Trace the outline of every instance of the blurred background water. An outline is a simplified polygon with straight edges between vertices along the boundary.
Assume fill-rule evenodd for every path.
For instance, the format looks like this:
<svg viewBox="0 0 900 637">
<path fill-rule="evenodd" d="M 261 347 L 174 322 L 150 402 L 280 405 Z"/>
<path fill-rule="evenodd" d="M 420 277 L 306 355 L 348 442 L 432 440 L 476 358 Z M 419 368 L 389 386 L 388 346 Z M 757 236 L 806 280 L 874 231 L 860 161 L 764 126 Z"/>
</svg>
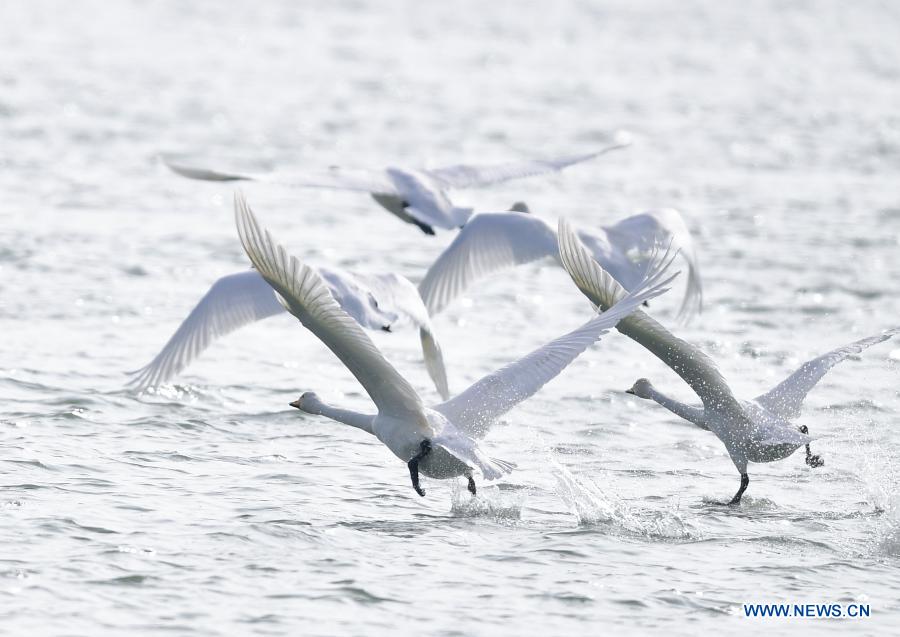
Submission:
<svg viewBox="0 0 900 637">
<path fill-rule="evenodd" d="M 814 473 L 798 455 L 780 463 L 750 466 L 753 482 L 739 509 L 716 506 L 737 489 L 738 475 L 717 439 L 622 391 L 641 375 L 684 399 L 689 389 L 656 359 L 619 334 L 610 334 L 532 400 L 511 412 L 486 440 L 491 453 L 518 463 L 518 471 L 470 501 L 461 484 L 427 481 L 428 497 L 415 497 L 404 466 L 373 438 L 286 407 L 304 389 L 363 410 L 370 404 L 361 388 L 324 347 L 288 317 L 270 319 L 218 342 L 174 384 L 140 396 L 124 388 L 125 374 L 150 360 L 215 278 L 248 267 L 233 230 L 230 187 L 180 180 L 160 164 L 160 152 L 194 153 L 259 169 L 406 166 L 502 161 L 592 150 L 627 132 L 634 146 L 558 175 L 456 194 L 457 202 L 495 211 L 520 198 L 552 223 L 561 214 L 588 228 L 655 206 L 679 207 L 696 235 L 705 277 L 706 311 L 678 333 L 711 352 L 740 394 L 750 398 L 772 386 L 807 358 L 898 323 L 900 280 L 900 8 L 889 2 L 510 2 L 56 2 L 11 0 L 0 5 L 0 506 L 0 634 L 379 635 L 383 634 L 482 635 L 586 632 L 697 634 L 705 630 L 890 634 L 900 619 L 900 507 L 896 464 L 900 342 L 883 344 L 836 368 L 809 397 L 804 415 L 828 464 Z M 585 321 L 591 309 L 559 268 L 544 262 L 489 279 L 436 319 L 454 390 Z M 314 263 L 404 274 L 417 282 L 453 234 L 428 237 L 389 216 L 363 195 L 248 186 L 245 190 L 260 218 L 294 253 Z M 742 602 L 871 603 L 869 621 L 744 619 Z M 436 400 L 412 332 L 373 338 L 430 402 Z M 672 326 L 677 292 L 655 304 L 653 314 Z"/>
</svg>

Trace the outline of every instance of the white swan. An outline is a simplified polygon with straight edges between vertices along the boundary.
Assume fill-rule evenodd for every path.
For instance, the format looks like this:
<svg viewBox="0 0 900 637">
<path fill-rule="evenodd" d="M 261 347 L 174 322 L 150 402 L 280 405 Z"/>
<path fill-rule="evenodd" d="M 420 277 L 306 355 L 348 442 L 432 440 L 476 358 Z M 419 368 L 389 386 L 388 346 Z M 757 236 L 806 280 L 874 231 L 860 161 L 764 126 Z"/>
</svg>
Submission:
<svg viewBox="0 0 900 637">
<path fill-rule="evenodd" d="M 139 390 L 164 383 L 184 369 L 216 339 L 254 322 L 286 312 L 271 287 L 258 272 L 252 270 L 223 277 L 216 281 L 161 350 L 148 365 L 134 372 L 130 384 Z M 427 370 L 442 398 L 449 398 L 448 381 L 441 350 L 427 312 L 415 286 L 407 278 L 394 274 L 367 275 L 320 267 L 317 271 L 338 304 L 363 327 L 373 330 L 392 331 L 394 326 L 409 323 L 419 328 L 420 338 Z"/>
<path fill-rule="evenodd" d="M 894 328 L 835 350 L 808 362 L 772 390 L 750 401 L 737 400 L 713 361 L 698 348 L 676 337 L 660 324 L 639 309 L 618 323 L 617 329 L 643 346 L 663 361 L 685 380 L 702 401 L 702 407 L 684 404 L 659 392 L 645 379 L 638 380 L 628 392 L 641 398 L 653 400 L 672 412 L 703 429 L 713 432 L 724 444 L 741 477 L 740 488 L 729 503 L 738 504 L 749 483 L 748 462 L 769 462 L 786 458 L 806 444 L 806 463 L 813 467 L 824 464 L 820 458 L 811 454 L 809 444 L 812 439 L 806 427 L 795 428 L 790 421 L 799 416 L 803 399 L 826 372 L 849 356 L 900 333 L 900 328 Z M 600 309 L 608 307 L 625 294 L 625 290 L 595 261 L 569 225 L 561 218 L 559 228 L 561 258 L 564 266 L 578 287 Z"/>
<path fill-rule="evenodd" d="M 383 356 L 364 332 L 334 301 L 324 282 L 317 272 L 286 253 L 258 224 L 242 194 L 235 196 L 235 211 L 239 237 L 246 253 L 258 271 L 274 288 L 290 312 L 334 353 L 363 386 L 377 407 L 376 416 L 327 406 L 312 392 L 305 393 L 290 405 L 308 413 L 321 415 L 373 434 L 408 466 L 413 486 L 419 495 L 425 495 L 419 484 L 419 471 L 432 478 L 467 476 L 471 493 L 476 493 L 472 473 L 476 468 L 487 481 L 497 478 L 512 470 L 512 465 L 489 457 L 475 440 L 486 434 L 492 422 L 514 406 L 532 395 L 560 372 L 609 328 L 645 300 L 661 294 L 671 278 L 662 281 L 664 267 L 655 270 L 644 283 L 610 310 L 519 360 L 485 377 L 457 396 L 431 408 L 425 407 L 414 389 Z"/>
<path fill-rule="evenodd" d="M 233 181 L 246 180 L 263 181 L 292 186 L 351 190 L 369 193 L 381 206 L 404 221 L 415 225 L 427 234 L 434 235 L 434 228 L 455 229 L 464 225 L 472 214 L 472 209 L 453 205 L 447 193 L 449 189 L 480 187 L 505 181 L 557 171 L 572 165 L 593 159 L 613 150 L 625 147 L 627 143 L 613 145 L 591 153 L 540 160 L 531 160 L 490 165 L 457 165 L 434 169 L 405 169 L 393 167 L 378 171 L 353 171 L 334 168 L 327 173 L 320 175 L 283 171 L 261 174 L 213 170 L 183 164 L 164 156 L 164 161 L 171 170 L 188 178 L 211 181 Z"/>
<path fill-rule="evenodd" d="M 524 264 L 546 257 L 553 257 L 559 264 L 559 248 L 555 229 L 542 219 L 529 213 L 527 206 L 519 202 L 509 212 L 476 214 L 464 227 L 429 269 L 418 289 L 432 317 L 440 312 L 467 288 L 479 279 L 501 269 Z M 637 214 L 610 226 L 602 227 L 595 233 L 579 232 L 582 241 L 589 247 L 594 258 L 627 290 L 640 282 L 646 269 L 648 256 L 657 244 L 670 245 L 684 257 L 688 266 L 688 278 L 679 318 L 685 319 L 700 311 L 702 304 L 702 287 L 698 262 L 691 235 L 680 213 L 673 209 L 660 209 Z"/>
</svg>

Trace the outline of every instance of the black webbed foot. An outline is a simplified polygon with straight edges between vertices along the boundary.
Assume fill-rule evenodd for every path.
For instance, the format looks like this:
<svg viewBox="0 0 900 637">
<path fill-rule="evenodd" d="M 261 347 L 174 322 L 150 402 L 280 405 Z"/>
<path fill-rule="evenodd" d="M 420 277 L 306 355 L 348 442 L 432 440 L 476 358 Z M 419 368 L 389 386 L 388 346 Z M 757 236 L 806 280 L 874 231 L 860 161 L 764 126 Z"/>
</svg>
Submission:
<svg viewBox="0 0 900 637">
<path fill-rule="evenodd" d="M 809 450 L 808 445 L 807 447 L 806 464 L 813 468 L 818 468 L 824 466 L 825 462 L 820 455 L 813 455 Z"/>
<path fill-rule="evenodd" d="M 806 464 L 812 468 L 818 468 L 824 466 L 825 462 L 821 456 L 817 454 L 812 454 L 810 444 L 806 444 L 805 447 L 806 455 L 805 460 Z M 808 434 L 808 427 L 805 425 L 801 425 L 798 430 L 804 434 Z"/>
<path fill-rule="evenodd" d="M 474 479 L 470 474 L 468 477 L 467 475 L 468 481 L 467 489 L 474 497 L 476 494 L 476 485 Z"/>
<path fill-rule="evenodd" d="M 420 445 L 420 452 L 412 458 L 408 463 L 408 467 L 413 487 L 419 496 L 425 496 L 425 491 L 420 486 L 418 465 L 420 460 L 427 456 L 431 451 L 431 441 L 425 438 Z"/>
</svg>

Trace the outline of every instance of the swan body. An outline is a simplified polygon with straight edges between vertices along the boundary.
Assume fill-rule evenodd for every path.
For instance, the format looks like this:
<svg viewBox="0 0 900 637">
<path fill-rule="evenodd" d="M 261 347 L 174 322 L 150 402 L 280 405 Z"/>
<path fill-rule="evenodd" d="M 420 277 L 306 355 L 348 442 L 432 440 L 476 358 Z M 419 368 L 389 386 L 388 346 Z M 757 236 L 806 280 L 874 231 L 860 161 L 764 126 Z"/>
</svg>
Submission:
<svg viewBox="0 0 900 637">
<path fill-rule="evenodd" d="M 749 483 L 748 462 L 770 462 L 788 457 L 802 446 L 806 446 L 806 463 L 813 467 L 823 464 L 820 457 L 812 455 L 809 446 L 812 440 L 805 425 L 798 430 L 791 421 L 799 416 L 804 397 L 832 367 L 847 358 L 900 332 L 900 326 L 855 342 L 827 353 L 806 363 L 772 390 L 750 401 L 737 399 L 714 362 L 699 348 L 677 337 L 640 309 L 618 323 L 617 329 L 643 346 L 669 366 L 691 387 L 701 400 L 702 406 L 688 405 L 669 397 L 658 390 L 646 379 L 639 379 L 628 392 L 642 398 L 652 400 L 679 416 L 716 435 L 722 442 L 741 477 L 741 486 L 729 504 L 738 504 Z M 559 230 L 561 259 L 565 268 L 581 291 L 600 309 L 608 307 L 626 293 L 621 285 L 601 267 L 565 220 L 560 220 Z"/>
<path fill-rule="evenodd" d="M 349 190 L 369 193 L 378 204 L 402 220 L 417 226 L 426 234 L 435 235 L 434 228 L 451 229 L 462 227 L 473 213 L 473 208 L 454 206 L 447 193 L 450 189 L 481 187 L 509 180 L 559 171 L 569 166 L 590 160 L 628 144 L 617 144 L 594 152 L 542 160 L 531 160 L 489 165 L 472 165 L 462 164 L 433 169 L 414 170 L 392 167 L 377 171 L 353 171 L 333 168 L 325 174 L 313 175 L 284 171 L 262 174 L 215 170 L 188 165 L 166 157 L 165 162 L 170 169 L 187 178 L 211 181 L 262 181 L 292 186 Z"/>
<path fill-rule="evenodd" d="M 256 270 L 250 270 L 219 278 L 185 319 L 163 348 L 148 365 L 132 373 L 131 385 L 139 390 L 165 383 L 182 371 L 217 339 L 251 323 L 288 312 L 276 297 L 272 288 Z M 450 396 L 443 355 L 428 314 L 415 286 L 407 279 L 396 274 L 360 274 L 333 268 L 318 267 L 318 272 L 335 301 L 364 328 L 377 331 L 392 331 L 398 325 L 410 324 L 418 328 L 427 370 L 441 396 L 446 399 Z"/>
<path fill-rule="evenodd" d="M 497 271 L 550 257 L 561 266 L 556 229 L 539 217 L 529 213 L 526 206 L 517 203 L 518 210 L 496 213 L 479 213 L 470 220 L 429 269 L 418 288 L 431 316 L 436 315 L 479 279 Z M 669 244 L 681 254 L 688 266 L 688 277 L 680 317 L 685 319 L 700 311 L 702 304 L 702 286 L 698 260 L 691 235 L 680 213 L 673 209 L 659 209 L 638 214 L 593 232 L 581 231 L 577 235 L 588 248 L 593 258 L 628 291 L 641 282 L 650 255 L 657 244 Z"/>
<path fill-rule="evenodd" d="M 318 272 L 288 254 L 260 227 L 242 194 L 235 197 L 235 211 L 239 237 L 246 253 L 261 276 L 272 286 L 287 309 L 334 353 L 361 384 L 377 407 L 377 414 L 365 414 L 328 405 L 309 391 L 290 404 L 305 412 L 324 416 L 374 435 L 400 459 L 407 463 L 414 489 L 423 496 L 418 479 L 419 472 L 434 478 L 468 477 L 470 491 L 475 492 L 473 471 L 478 471 L 487 480 L 496 479 L 512 470 L 512 464 L 489 457 L 477 441 L 487 433 L 492 423 L 514 406 L 532 395 L 556 376 L 612 326 L 647 299 L 663 293 L 672 277 L 663 280 L 664 268 L 655 268 L 643 283 L 609 310 L 515 362 L 487 376 L 456 396 L 430 408 L 425 406 L 414 389 L 385 358 L 359 326 L 335 301 Z"/>
</svg>

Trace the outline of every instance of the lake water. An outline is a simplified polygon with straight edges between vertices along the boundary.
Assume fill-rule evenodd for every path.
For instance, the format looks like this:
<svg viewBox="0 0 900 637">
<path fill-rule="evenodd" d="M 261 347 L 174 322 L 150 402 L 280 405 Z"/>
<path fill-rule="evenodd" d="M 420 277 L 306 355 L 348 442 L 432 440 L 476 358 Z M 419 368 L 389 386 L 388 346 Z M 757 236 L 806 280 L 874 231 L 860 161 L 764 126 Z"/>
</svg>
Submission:
<svg viewBox="0 0 900 637">
<path fill-rule="evenodd" d="M 896 634 L 900 613 L 900 504 L 897 469 L 900 341 L 884 343 L 835 368 L 809 396 L 804 415 L 827 466 L 812 472 L 798 454 L 778 463 L 751 466 L 752 482 L 740 508 L 718 506 L 736 491 L 739 477 L 717 438 L 622 392 L 640 376 L 687 400 L 690 390 L 655 358 L 618 333 L 609 334 L 534 398 L 508 414 L 484 442 L 492 454 L 518 463 L 518 471 L 470 499 L 462 483 L 426 481 L 427 498 L 414 495 L 404 465 L 371 437 L 286 406 L 304 390 L 361 410 L 371 406 L 361 387 L 316 339 L 285 315 L 254 325 L 218 342 L 173 384 L 140 396 L 124 387 L 125 373 L 147 363 L 216 278 L 248 267 L 233 226 L 230 187 L 178 179 L 160 163 L 160 152 L 194 153 L 260 168 L 480 163 L 591 150 L 627 133 L 634 146 L 554 176 L 456 194 L 458 203 L 496 211 L 521 198 L 553 224 L 559 214 L 584 227 L 598 227 L 643 209 L 670 205 L 682 210 L 697 238 L 705 280 L 705 312 L 686 327 L 673 323 L 680 289 L 654 303 L 652 314 L 713 354 L 741 397 L 763 393 L 808 358 L 900 322 L 900 8 L 888 2 L 558 2 L 541 6 L 512 2 L 78 2 L 28 1 L 0 6 L 0 507 L 0 633 L 11 635 L 433 635 L 795 633 Z M 454 391 L 588 319 L 591 309 L 560 269 L 548 261 L 490 278 L 435 319 Z M 244 188 L 262 222 L 299 256 L 316 263 L 420 278 L 453 233 L 429 237 L 387 215 L 364 195 L 250 186 Z M 869 603 L 870 619 L 747 619 L 742 603 Z M 372 337 L 429 402 L 436 401 L 413 331 Z"/>
</svg>

